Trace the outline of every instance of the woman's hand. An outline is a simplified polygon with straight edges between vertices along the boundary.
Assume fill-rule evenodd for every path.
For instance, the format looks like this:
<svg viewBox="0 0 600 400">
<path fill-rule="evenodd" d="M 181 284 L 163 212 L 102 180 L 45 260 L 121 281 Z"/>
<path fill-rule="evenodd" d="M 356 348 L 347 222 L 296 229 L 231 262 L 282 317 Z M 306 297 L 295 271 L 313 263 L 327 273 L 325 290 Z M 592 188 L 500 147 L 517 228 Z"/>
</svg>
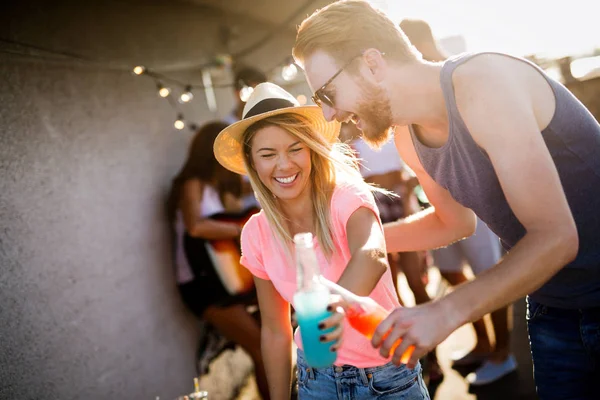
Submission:
<svg viewBox="0 0 600 400">
<path fill-rule="evenodd" d="M 342 344 L 343 336 L 343 323 L 345 315 L 344 312 L 344 308 L 345 302 L 338 296 L 333 296 L 335 297 L 334 301 L 330 303 L 327 309 L 329 311 L 333 314 L 327 318 L 322 320 L 318 326 L 321 331 L 326 331 L 332 328 L 334 329 L 332 331 L 327 333 L 323 332 L 320 338 L 320 342 L 332 342 L 330 349 L 332 352 L 338 350 Z"/>
</svg>

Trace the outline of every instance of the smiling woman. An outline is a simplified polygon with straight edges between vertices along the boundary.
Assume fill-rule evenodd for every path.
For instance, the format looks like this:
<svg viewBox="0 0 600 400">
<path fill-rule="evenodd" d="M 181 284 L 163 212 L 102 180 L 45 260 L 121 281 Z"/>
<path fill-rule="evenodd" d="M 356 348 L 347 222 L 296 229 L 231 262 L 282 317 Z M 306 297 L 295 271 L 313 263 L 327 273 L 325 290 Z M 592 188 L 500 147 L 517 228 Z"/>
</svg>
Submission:
<svg viewBox="0 0 600 400">
<path fill-rule="evenodd" d="M 304 191 L 308 190 L 311 167 L 310 153 L 307 147 L 284 129 L 275 125 L 268 125 L 260 129 L 254 129 L 254 147 L 252 154 L 253 164 L 260 179 L 271 192 L 282 202 L 292 201 L 300 197 Z"/>
<path fill-rule="evenodd" d="M 367 296 L 387 310 L 400 306 L 387 261 L 381 222 L 372 191 L 386 192 L 364 183 L 357 167 L 357 161 L 349 147 L 338 142 L 339 122 L 326 122 L 318 106 L 298 106 L 295 98 L 276 85 L 265 83 L 257 86 L 244 110 L 244 118 L 221 132 L 215 143 L 215 155 L 221 164 L 232 171 L 247 173 L 263 210 L 248 221 L 242 231 L 242 263 L 254 276 L 263 326 L 261 339 L 271 399 L 289 398 L 292 339 L 290 308 L 297 286 L 293 257 L 292 236 L 309 231 L 317 239 L 313 241 L 318 267 L 323 277 L 361 296 Z M 337 353 L 336 367 L 312 368 L 307 363 L 299 330 L 294 338 L 298 347 L 299 399 L 337 398 L 339 391 L 358 400 L 392 398 L 419 399 L 428 398 L 422 379 L 419 365 L 412 369 L 392 364 L 371 346 L 369 340 L 356 330 L 345 330 L 341 313 L 336 312 L 320 321 L 318 337 L 312 338 Z M 310 337 L 310 331 L 305 330 L 302 335 Z M 333 311 L 336 304 L 329 304 Z"/>
</svg>

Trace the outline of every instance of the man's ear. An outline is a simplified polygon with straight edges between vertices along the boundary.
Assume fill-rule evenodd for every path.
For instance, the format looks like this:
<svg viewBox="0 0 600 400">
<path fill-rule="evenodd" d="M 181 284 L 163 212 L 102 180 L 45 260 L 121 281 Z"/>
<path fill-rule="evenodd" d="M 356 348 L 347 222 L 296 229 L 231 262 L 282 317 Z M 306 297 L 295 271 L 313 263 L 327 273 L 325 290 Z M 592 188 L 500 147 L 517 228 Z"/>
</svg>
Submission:
<svg viewBox="0 0 600 400">
<path fill-rule="evenodd" d="M 380 50 L 373 48 L 369 48 L 363 52 L 363 58 L 366 64 L 374 78 L 378 82 L 382 81 L 386 70 L 387 64 L 383 54 Z"/>
</svg>

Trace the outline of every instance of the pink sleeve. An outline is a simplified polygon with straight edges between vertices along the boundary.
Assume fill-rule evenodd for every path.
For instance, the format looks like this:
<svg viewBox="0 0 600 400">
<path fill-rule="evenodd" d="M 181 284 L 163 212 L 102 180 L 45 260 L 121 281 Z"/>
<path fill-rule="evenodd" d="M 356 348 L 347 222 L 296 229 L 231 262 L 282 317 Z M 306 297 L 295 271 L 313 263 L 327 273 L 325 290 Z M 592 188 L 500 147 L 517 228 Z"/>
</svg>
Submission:
<svg viewBox="0 0 600 400">
<path fill-rule="evenodd" d="M 366 188 L 355 185 L 351 185 L 340 185 L 336 188 L 332 197 L 331 206 L 331 210 L 333 218 L 333 223 L 338 224 L 341 229 L 345 231 L 347 223 L 351 215 L 357 210 L 362 207 L 368 208 L 373 211 L 381 226 L 379 211 L 375 202 L 372 192 Z"/>
<path fill-rule="evenodd" d="M 250 271 L 255 276 L 262 279 L 270 280 L 263 263 L 263 256 L 261 248 L 261 236 L 258 216 L 254 215 L 243 227 L 241 237 L 241 247 L 242 253 L 240 263 Z"/>
</svg>

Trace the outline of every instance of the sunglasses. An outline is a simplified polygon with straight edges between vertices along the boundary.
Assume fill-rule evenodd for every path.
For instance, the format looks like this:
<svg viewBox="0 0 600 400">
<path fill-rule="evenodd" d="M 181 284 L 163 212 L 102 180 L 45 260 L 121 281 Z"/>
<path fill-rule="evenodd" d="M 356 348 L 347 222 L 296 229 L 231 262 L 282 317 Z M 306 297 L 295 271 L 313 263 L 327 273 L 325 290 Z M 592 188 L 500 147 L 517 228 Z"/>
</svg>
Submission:
<svg viewBox="0 0 600 400">
<path fill-rule="evenodd" d="M 332 98 L 325 92 L 326 87 L 346 68 L 357 58 L 362 56 L 364 54 L 362 53 L 354 57 L 349 60 L 328 80 L 317 90 L 316 90 L 311 98 L 313 102 L 317 105 L 322 108 L 324 104 L 332 108 L 335 108 L 334 102 Z M 381 56 L 386 55 L 382 51 Z"/>
</svg>

